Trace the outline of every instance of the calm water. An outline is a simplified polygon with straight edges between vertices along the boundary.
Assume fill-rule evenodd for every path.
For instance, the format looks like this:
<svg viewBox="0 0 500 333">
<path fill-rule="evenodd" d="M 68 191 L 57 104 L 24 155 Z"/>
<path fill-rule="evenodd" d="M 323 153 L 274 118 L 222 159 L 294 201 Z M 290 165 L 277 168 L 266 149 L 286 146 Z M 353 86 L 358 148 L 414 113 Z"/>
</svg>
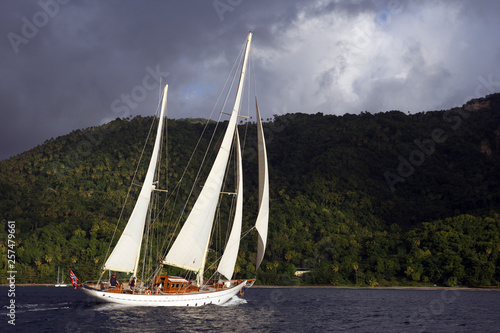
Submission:
<svg viewBox="0 0 500 333">
<path fill-rule="evenodd" d="M 327 288 L 250 288 L 243 298 L 234 298 L 225 306 L 212 305 L 198 308 L 131 308 L 110 304 L 98 304 L 89 299 L 80 291 L 75 291 L 71 288 L 37 287 L 16 287 L 16 327 L 9 325 L 6 306 L 9 300 L 6 287 L 0 287 L 1 307 L 0 332 L 116 332 L 318 332 L 500 332 L 500 291 L 450 290 L 339 289 Z"/>
</svg>

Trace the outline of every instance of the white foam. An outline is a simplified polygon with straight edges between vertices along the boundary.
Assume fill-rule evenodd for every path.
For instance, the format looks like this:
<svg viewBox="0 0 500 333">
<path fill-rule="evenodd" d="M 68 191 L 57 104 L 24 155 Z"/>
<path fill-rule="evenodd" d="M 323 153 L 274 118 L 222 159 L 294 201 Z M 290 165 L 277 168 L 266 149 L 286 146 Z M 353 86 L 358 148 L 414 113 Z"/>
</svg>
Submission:
<svg viewBox="0 0 500 333">
<path fill-rule="evenodd" d="M 133 307 L 130 305 L 114 303 L 101 303 L 103 304 L 98 304 L 92 307 L 93 310 L 101 311 L 105 311 L 119 309 L 128 308 Z"/>
<path fill-rule="evenodd" d="M 231 299 L 224 303 L 219 306 L 234 306 L 244 304 L 248 303 L 247 302 L 246 300 L 235 295 Z"/>
</svg>

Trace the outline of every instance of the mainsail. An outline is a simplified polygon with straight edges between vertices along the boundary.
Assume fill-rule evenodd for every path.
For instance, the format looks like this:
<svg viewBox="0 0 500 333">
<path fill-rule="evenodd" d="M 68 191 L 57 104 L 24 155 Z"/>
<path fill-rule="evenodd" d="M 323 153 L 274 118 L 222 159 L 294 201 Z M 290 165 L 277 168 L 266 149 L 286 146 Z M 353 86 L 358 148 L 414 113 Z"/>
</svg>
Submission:
<svg viewBox="0 0 500 333">
<path fill-rule="evenodd" d="M 252 37 L 252 33 L 249 33 L 246 44 L 246 49 L 233 110 L 217 156 L 200 194 L 173 245 L 167 254 L 163 263 L 170 265 L 197 272 L 200 280 L 202 279 L 212 226 L 223 182 L 224 176 L 230 153 L 232 144 L 236 129 L 246 71 L 249 50 Z"/>
<path fill-rule="evenodd" d="M 145 223 L 146 220 L 152 192 L 155 188 L 153 183 L 159 152 L 160 145 L 162 134 L 167 95 L 168 85 L 165 85 L 158 127 L 157 131 L 152 155 L 142 188 L 129 220 L 117 244 L 105 263 L 104 269 L 123 272 L 133 272 L 133 276 L 136 276 L 142 241 Z"/>
</svg>

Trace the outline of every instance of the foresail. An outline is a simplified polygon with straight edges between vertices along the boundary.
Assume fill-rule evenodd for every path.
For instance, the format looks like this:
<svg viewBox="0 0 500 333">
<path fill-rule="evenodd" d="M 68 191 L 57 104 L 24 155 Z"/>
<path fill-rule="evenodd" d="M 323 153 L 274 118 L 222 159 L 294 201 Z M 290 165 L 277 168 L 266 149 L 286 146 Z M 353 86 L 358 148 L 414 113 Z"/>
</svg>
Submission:
<svg viewBox="0 0 500 333">
<path fill-rule="evenodd" d="M 236 126 L 237 115 L 231 118 L 220 149 L 212 168 L 199 196 L 194 205 L 180 232 L 164 260 L 164 264 L 171 265 L 196 272 L 203 270 L 206 252 L 208 248 L 209 239 L 216 210 L 221 190 L 226 167 Z"/>
<path fill-rule="evenodd" d="M 263 128 L 260 114 L 256 99 L 256 114 L 257 120 L 258 142 L 259 179 L 259 211 L 255 226 L 258 232 L 258 246 L 256 266 L 256 270 L 258 269 L 263 259 L 265 251 L 268 231 L 269 209 L 269 184 L 267 155 Z"/>
<path fill-rule="evenodd" d="M 150 202 L 151 194 L 154 188 L 153 182 L 157 163 L 159 150 L 161 139 L 166 105 L 168 85 L 165 85 L 162 104 L 159 121 L 154 147 L 150 162 L 144 181 L 143 185 L 133 211 L 123 232 L 111 255 L 108 258 L 104 266 L 104 270 L 109 270 L 125 272 L 132 272 L 135 276 L 137 268 L 137 263 L 139 258 L 144 228 Z"/>
<path fill-rule="evenodd" d="M 243 205 L 243 178 L 242 161 L 240 141 L 237 129 L 236 132 L 236 140 L 237 168 L 236 205 L 234 219 L 229 239 L 218 267 L 217 271 L 227 278 L 229 280 L 231 280 L 236 262 L 239 248 L 242 227 Z"/>
<path fill-rule="evenodd" d="M 252 34 L 250 33 L 247 39 L 246 49 L 237 93 L 232 113 L 223 139 L 216 158 L 200 194 L 174 243 L 162 263 L 190 270 L 202 274 L 203 272 L 209 243 L 209 239 L 226 168 L 235 132 L 240 105 L 248 57 Z"/>
</svg>

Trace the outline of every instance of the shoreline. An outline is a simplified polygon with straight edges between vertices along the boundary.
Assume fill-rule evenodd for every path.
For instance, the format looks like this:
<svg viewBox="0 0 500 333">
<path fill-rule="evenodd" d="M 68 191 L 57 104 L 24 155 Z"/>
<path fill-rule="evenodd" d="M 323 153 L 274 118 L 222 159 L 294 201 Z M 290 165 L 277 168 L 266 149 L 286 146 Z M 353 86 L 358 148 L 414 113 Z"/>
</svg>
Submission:
<svg viewBox="0 0 500 333">
<path fill-rule="evenodd" d="M 465 290 L 488 291 L 500 291 L 500 287 L 491 286 L 487 287 L 453 287 L 435 286 L 437 287 L 429 286 L 382 286 L 378 287 L 364 286 L 330 286 L 326 285 L 324 286 L 320 285 L 308 286 L 293 286 L 255 285 L 251 288 L 315 288 L 338 289 L 350 289 L 385 290 L 449 290 Z"/>
<path fill-rule="evenodd" d="M 336 286 L 322 285 L 300 286 L 291 286 L 269 285 L 255 285 L 251 288 L 263 288 L 261 289 L 270 288 L 280 289 L 289 288 L 317 288 L 340 289 L 348 289 L 387 290 L 456 290 L 466 290 L 489 291 L 500 291 L 500 287 L 491 286 L 485 287 L 465 287 L 460 286 L 456 287 L 432 286 L 378 286 L 374 287 L 366 286 Z M 36 283 L 27 284 L 16 284 L 16 287 L 52 287 L 56 288 L 54 284 L 34 284 Z M 0 284 L 0 287 L 8 287 L 10 284 Z M 73 288 L 73 286 L 69 284 L 67 288 Z M 56 287 L 59 288 L 65 288 L 67 287 Z"/>
</svg>

